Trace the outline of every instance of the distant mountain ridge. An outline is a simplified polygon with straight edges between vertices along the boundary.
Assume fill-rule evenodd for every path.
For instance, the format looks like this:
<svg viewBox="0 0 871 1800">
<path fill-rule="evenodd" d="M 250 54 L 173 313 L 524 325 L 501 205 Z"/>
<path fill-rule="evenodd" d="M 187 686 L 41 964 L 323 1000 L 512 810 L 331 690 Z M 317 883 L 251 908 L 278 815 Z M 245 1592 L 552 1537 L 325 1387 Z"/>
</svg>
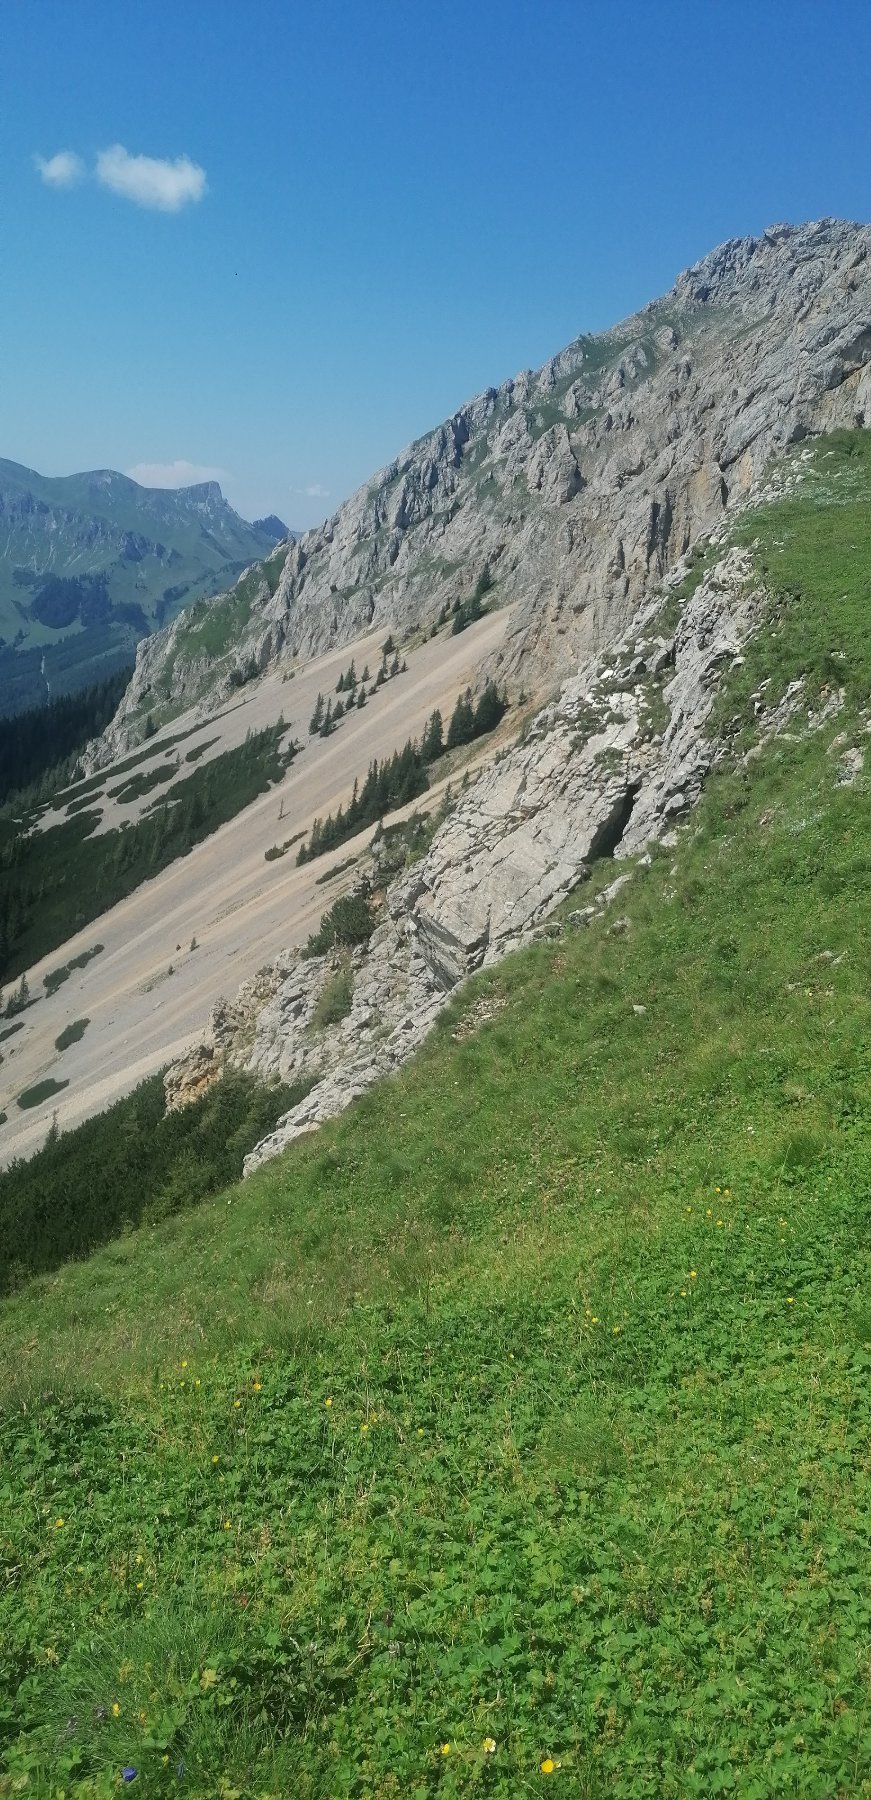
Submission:
<svg viewBox="0 0 871 1800">
<path fill-rule="evenodd" d="M 137 641 L 172 618 L 183 603 L 221 591 L 247 567 L 293 533 L 273 514 L 250 525 L 228 504 L 216 480 L 177 489 L 146 488 L 116 470 L 104 469 L 51 478 L 12 461 L 0 458 L 0 712 L 11 713 L 41 702 L 54 693 L 72 691 L 133 660 Z"/>
</svg>

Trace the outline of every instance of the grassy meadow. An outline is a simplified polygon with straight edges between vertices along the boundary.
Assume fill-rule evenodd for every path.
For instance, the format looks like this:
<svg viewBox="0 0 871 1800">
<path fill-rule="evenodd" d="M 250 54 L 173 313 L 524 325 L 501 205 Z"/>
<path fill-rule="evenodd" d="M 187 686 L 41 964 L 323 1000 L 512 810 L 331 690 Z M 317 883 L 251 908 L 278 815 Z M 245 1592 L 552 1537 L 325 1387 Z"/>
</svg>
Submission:
<svg viewBox="0 0 871 1800">
<path fill-rule="evenodd" d="M 717 711 L 741 748 L 753 737 L 753 695 L 765 679 L 769 704 L 802 673 L 805 712 L 753 759 L 716 773 L 673 850 L 658 850 L 619 897 L 628 928 L 613 934 L 613 913 L 479 976 L 453 1003 L 412 1065 L 251 1179 L 23 1284 L 0 1305 L 4 1403 L 0 1417 L 0 1795 L 109 1797 L 119 1791 L 245 1800 L 571 1795 L 571 1800 L 871 1795 L 869 1188 L 871 1184 L 871 817 L 867 777 L 840 783 L 845 751 L 864 743 L 871 691 L 871 468 L 867 439 L 842 436 L 819 445 L 805 489 L 740 527 L 768 575 L 773 619 L 728 681 Z M 841 685 L 843 708 L 810 735 L 800 723 Z"/>
</svg>

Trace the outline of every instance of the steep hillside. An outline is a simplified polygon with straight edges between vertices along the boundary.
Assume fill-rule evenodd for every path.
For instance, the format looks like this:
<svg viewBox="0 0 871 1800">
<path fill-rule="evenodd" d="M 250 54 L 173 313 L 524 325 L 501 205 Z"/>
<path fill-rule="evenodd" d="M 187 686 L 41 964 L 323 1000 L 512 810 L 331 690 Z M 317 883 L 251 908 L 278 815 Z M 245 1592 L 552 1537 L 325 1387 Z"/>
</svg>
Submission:
<svg viewBox="0 0 871 1800">
<path fill-rule="evenodd" d="M 606 855 L 548 924 L 553 936 L 477 974 L 410 1066 L 242 1185 L 171 1220 L 129 1231 L 91 1258 L 27 1282 L 0 1307 L 4 1402 L 0 1424 L 0 1792 L 107 1797 L 128 1780 L 146 1795 L 321 1800 L 560 1793 L 600 1800 L 870 1796 L 868 1545 L 871 1534 L 869 1244 L 869 825 L 871 438 L 852 432 L 792 454 L 759 509 L 740 518 L 671 596 L 676 641 L 738 562 L 745 578 L 723 584 L 729 619 L 746 594 L 755 627 L 702 666 L 708 770 L 697 804 L 674 810 L 658 845 L 624 858 L 619 898 Z M 34 1225 L 43 1233 L 50 1186 L 33 1182 Z M 14 1171 L 0 1178 L 0 1204 L 16 1192 Z"/>
<path fill-rule="evenodd" d="M 166 714 L 198 698 L 213 706 L 226 694 L 233 669 L 262 669 L 342 643 L 371 626 L 413 635 L 468 599 L 482 578 L 491 585 L 488 604 L 516 603 L 511 632 L 493 667 L 497 677 L 539 696 L 575 669 L 581 656 L 616 641 L 656 583 L 758 480 L 773 453 L 811 432 L 864 422 L 870 392 L 871 276 L 869 228 L 828 220 L 726 243 L 681 276 L 670 293 L 602 336 L 579 338 L 535 373 L 527 372 L 475 398 L 379 472 L 322 527 L 304 534 L 283 560 L 207 611 L 186 613 L 140 650 L 136 674 L 108 747 L 113 754 L 135 742 L 145 713 L 157 706 Z"/>
<path fill-rule="evenodd" d="M 288 533 L 273 517 L 249 526 L 227 504 L 216 481 L 178 490 L 147 489 L 117 472 L 105 470 L 50 479 L 14 463 L 0 459 L 0 711 L 15 712 L 97 679 L 113 667 L 132 662 L 136 642 L 176 613 L 184 600 L 217 592 Z"/>
</svg>

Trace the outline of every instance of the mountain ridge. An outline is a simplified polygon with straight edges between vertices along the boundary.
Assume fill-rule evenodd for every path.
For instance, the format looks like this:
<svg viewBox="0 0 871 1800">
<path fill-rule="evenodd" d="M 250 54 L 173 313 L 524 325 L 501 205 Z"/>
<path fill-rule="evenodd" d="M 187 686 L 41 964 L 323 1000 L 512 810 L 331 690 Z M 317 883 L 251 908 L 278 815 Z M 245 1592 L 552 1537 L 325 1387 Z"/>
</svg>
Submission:
<svg viewBox="0 0 871 1800">
<path fill-rule="evenodd" d="M 205 649 L 201 623 L 185 613 L 140 649 L 134 679 L 101 755 L 130 747 L 153 707 L 167 716 L 196 701 L 205 711 L 222 703 L 243 668 L 254 673 L 321 652 L 375 626 L 410 635 L 430 630 L 445 610 L 468 599 L 482 573 L 492 585 L 491 604 L 516 603 L 506 643 L 486 674 L 542 697 L 574 670 L 580 658 L 624 631 L 650 590 L 758 479 L 770 457 L 796 439 L 839 424 L 863 424 L 869 397 L 866 365 L 871 345 L 869 227 L 825 219 L 802 226 L 775 225 L 758 237 L 729 239 L 681 273 L 670 291 L 602 334 L 579 336 L 545 363 L 477 395 L 379 470 L 327 520 L 294 543 L 268 581 L 252 573 L 242 628 L 227 631 L 218 656 Z"/>
<path fill-rule="evenodd" d="M 284 522 L 271 518 L 251 526 L 228 505 L 216 480 L 177 489 L 148 488 L 115 470 L 99 469 L 51 478 L 6 458 L 0 461 L 0 705 L 13 712 L 45 700 L 52 693 L 70 691 L 133 659 L 136 641 L 179 608 L 184 598 L 219 589 L 274 546 L 277 536 L 288 536 Z"/>
</svg>

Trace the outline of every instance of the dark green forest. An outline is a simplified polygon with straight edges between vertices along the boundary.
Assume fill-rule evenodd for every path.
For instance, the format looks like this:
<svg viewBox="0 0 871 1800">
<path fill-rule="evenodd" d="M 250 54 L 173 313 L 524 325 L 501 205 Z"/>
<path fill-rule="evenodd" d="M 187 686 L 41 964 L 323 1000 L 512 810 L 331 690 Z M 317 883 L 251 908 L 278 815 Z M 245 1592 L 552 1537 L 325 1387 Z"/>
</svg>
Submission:
<svg viewBox="0 0 871 1800">
<path fill-rule="evenodd" d="M 159 1220 L 195 1204 L 240 1177 L 244 1156 L 308 1090 L 306 1084 L 265 1086 L 246 1073 L 227 1074 L 201 1098 L 178 1111 L 166 1112 L 162 1074 L 155 1074 L 105 1112 L 64 1134 L 52 1130 L 44 1147 L 27 1162 L 17 1161 L 0 1174 L 0 1292 L 10 1291 L 32 1275 L 56 1269 L 67 1260 L 82 1258 L 126 1229 Z"/>
<path fill-rule="evenodd" d="M 87 810 L 44 832 L 23 832 L 12 820 L 0 818 L 0 982 L 14 977 L 225 823 L 283 775 L 297 748 L 280 748 L 286 727 L 281 720 L 178 781 L 169 795 L 152 803 L 139 819 L 96 837 L 92 836 L 101 816 L 99 810 Z"/>
<path fill-rule="evenodd" d="M 77 755 L 90 740 L 102 732 L 112 719 L 129 682 L 131 670 L 128 665 L 98 684 L 29 709 L 12 718 L 0 717 L 0 804 L 11 795 L 33 787 L 50 774 L 52 792 L 72 777 Z"/>
</svg>

